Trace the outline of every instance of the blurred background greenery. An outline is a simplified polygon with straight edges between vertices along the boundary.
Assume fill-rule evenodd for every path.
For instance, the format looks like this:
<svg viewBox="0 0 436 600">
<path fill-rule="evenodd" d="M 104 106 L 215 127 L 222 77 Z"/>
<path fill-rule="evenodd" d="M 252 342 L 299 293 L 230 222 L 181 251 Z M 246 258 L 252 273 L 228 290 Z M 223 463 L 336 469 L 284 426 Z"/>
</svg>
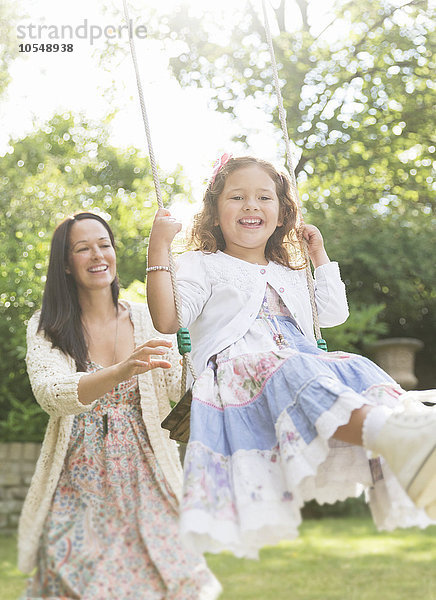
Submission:
<svg viewBox="0 0 436 600">
<path fill-rule="evenodd" d="M 310 0 L 280 0 L 272 9 L 274 35 L 289 132 L 299 161 L 296 170 L 306 221 L 321 227 L 330 256 L 339 261 L 348 292 L 351 315 L 346 325 L 323 331 L 330 348 L 366 353 L 368 344 L 381 337 L 417 337 L 426 344 L 418 355 L 416 368 L 420 388 L 436 387 L 435 363 L 436 307 L 434 245 L 435 173 L 435 136 L 434 120 L 435 19 L 430 2 L 419 0 L 400 3 L 388 0 L 337 1 L 332 8 L 332 20 L 315 34 L 310 25 Z M 41 441 L 47 419 L 34 401 L 25 371 L 25 325 L 40 303 L 52 231 L 61 219 L 77 210 L 96 210 L 109 217 L 117 242 L 119 274 L 122 286 L 141 297 L 146 263 L 146 241 L 155 209 L 154 192 L 148 159 L 137 148 L 117 149 L 108 142 L 109 120 L 95 123 L 85 115 L 62 111 L 21 139 L 10 139 L 9 149 L 0 159 L 0 440 L 5 441 Z M 169 63 L 173 74 L 182 87 L 207 87 L 212 110 L 228 113 L 234 120 L 235 139 L 244 153 L 250 153 L 250 131 L 241 130 L 238 115 L 250 104 L 263 109 L 276 129 L 278 148 L 283 148 L 272 93 L 272 79 L 258 4 L 250 1 L 223 13 L 220 21 L 205 9 L 193 11 L 183 4 L 169 14 L 159 16 L 159 27 L 150 27 L 148 36 L 180 42 Z M 161 173 L 165 203 L 190 193 L 190 184 L 180 168 L 170 173 Z M 4 35 L 0 47 L 0 104 L 10 79 L 8 74 L 16 56 L 16 40 Z M 123 48 L 113 45 L 99 57 L 107 68 Z M 300 27 L 289 30 L 287 10 L 298 10 Z M 11 19 L 12 3 L 6 2 L 0 6 L 0 17 Z M 150 9 L 149 22 L 157 19 L 154 9 Z"/>
</svg>

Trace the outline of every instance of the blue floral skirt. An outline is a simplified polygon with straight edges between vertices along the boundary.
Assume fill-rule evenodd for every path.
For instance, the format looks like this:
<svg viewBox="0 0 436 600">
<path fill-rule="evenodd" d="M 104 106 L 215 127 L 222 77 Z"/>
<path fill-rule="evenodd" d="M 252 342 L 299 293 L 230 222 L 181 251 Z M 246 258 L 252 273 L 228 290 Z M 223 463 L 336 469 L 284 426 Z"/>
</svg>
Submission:
<svg viewBox="0 0 436 600">
<path fill-rule="evenodd" d="M 424 527 L 430 523 L 423 511 L 416 509 L 385 464 L 381 469 L 380 458 L 369 461 L 365 449 L 331 438 L 337 428 L 348 422 L 352 411 L 366 404 L 395 407 L 403 391 L 390 376 L 365 357 L 341 352 L 325 352 L 315 347 L 287 317 L 277 317 L 288 347 L 267 352 L 248 352 L 242 340 L 239 349 L 233 345 L 221 352 L 208 366 L 194 384 L 191 414 L 191 435 L 184 462 L 184 491 L 181 509 L 181 533 L 186 544 L 197 551 L 218 552 L 228 549 L 238 556 L 256 557 L 261 547 L 297 537 L 301 517 L 300 511 L 304 502 L 313 499 L 330 503 L 359 495 L 366 489 L 375 522 L 380 529 L 416 525 Z"/>
</svg>

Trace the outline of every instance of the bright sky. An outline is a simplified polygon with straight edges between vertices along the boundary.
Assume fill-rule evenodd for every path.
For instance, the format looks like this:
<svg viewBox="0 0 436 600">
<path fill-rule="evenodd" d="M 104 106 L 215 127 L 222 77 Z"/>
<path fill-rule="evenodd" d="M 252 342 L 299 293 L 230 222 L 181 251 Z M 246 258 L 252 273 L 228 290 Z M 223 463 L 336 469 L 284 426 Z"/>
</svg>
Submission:
<svg viewBox="0 0 436 600">
<path fill-rule="evenodd" d="M 114 108 L 121 109 L 111 125 L 111 142 L 117 146 L 133 145 L 146 150 L 146 143 L 137 95 L 135 77 L 129 53 L 124 61 L 110 72 L 103 71 L 93 53 L 95 48 L 101 48 L 99 39 L 92 46 L 89 39 L 73 39 L 74 51 L 70 53 L 21 53 L 11 68 L 12 81 L 8 89 L 6 99 L 0 103 L 0 155 L 7 151 L 9 137 L 21 137 L 46 120 L 55 112 L 83 112 L 87 118 L 101 120 Z M 169 170 L 181 163 L 199 197 L 204 179 L 209 176 L 212 163 L 224 150 L 240 154 L 241 150 L 230 141 L 236 129 L 227 117 L 211 110 L 207 103 L 207 91 L 182 89 L 167 71 L 168 58 L 159 43 L 135 37 L 138 57 L 157 161 L 164 169 Z M 32 35 L 38 26 L 63 25 L 80 26 L 87 20 L 89 30 L 91 26 L 119 25 L 110 14 L 105 14 L 102 9 L 116 6 L 122 10 L 122 0 L 60 2 L 56 0 L 27 0 L 25 7 L 27 14 L 20 22 L 29 33 L 28 25 L 33 24 Z M 247 103 L 242 126 L 258 128 L 258 133 L 250 138 L 250 152 L 270 160 L 283 162 L 278 154 L 278 136 L 274 135 L 262 112 L 254 109 Z M 193 11 L 200 5 L 208 10 L 216 10 L 217 4 L 211 0 L 191 0 Z M 173 10 L 178 0 L 159 0 L 158 7 L 163 12 Z M 322 5 L 320 27 L 327 22 L 326 9 L 331 0 L 312 0 Z M 234 4 L 234 0 L 220 0 L 219 9 L 224 10 Z M 140 10 L 146 0 L 129 0 L 129 4 Z M 17 39 L 17 44 L 41 42 L 26 35 L 26 39 Z M 128 46 L 127 34 L 120 41 Z M 112 92 L 105 96 L 102 91 L 109 88 Z"/>
</svg>

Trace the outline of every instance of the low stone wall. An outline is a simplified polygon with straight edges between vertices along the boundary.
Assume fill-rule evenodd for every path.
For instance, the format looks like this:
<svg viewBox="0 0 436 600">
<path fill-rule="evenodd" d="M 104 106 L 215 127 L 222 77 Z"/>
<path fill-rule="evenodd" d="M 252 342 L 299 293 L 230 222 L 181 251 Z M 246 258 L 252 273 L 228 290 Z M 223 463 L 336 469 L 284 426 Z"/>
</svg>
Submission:
<svg viewBox="0 0 436 600">
<path fill-rule="evenodd" d="M 41 444 L 37 443 L 28 443 L 13 442 L 9 443 L 0 443 L 0 534 L 7 534 L 14 533 L 16 530 L 21 509 L 25 497 L 35 468 L 36 462 L 40 452 Z"/>
</svg>

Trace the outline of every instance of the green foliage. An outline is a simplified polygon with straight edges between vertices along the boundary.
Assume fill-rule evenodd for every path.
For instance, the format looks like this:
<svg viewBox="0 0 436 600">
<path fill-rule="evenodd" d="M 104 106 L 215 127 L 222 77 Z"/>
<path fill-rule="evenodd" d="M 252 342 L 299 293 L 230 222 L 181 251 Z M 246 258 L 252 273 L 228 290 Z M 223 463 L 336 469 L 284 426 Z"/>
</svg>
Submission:
<svg viewBox="0 0 436 600">
<path fill-rule="evenodd" d="M 359 353 L 369 345 L 384 335 L 387 331 L 387 324 L 377 320 L 378 314 L 384 309 L 384 305 L 371 305 L 359 307 L 350 305 L 350 315 L 345 324 L 332 328 L 327 328 L 322 330 L 323 336 L 327 342 L 329 351 L 340 350 L 355 353 Z"/>
<path fill-rule="evenodd" d="M 332 504 L 319 504 L 314 500 L 308 502 L 303 506 L 302 511 L 303 519 L 341 518 L 346 517 L 367 517 L 370 515 L 370 511 L 367 502 L 366 504 L 364 493 L 359 498 L 349 498 L 343 501 L 339 501 Z"/>
<path fill-rule="evenodd" d="M 10 0 L 2 0 L 0 7 L 0 97 L 4 95 L 11 79 L 10 74 L 10 68 L 13 61 L 18 56 L 18 47 L 15 26 L 18 19 L 18 13 L 19 7 Z"/>
<path fill-rule="evenodd" d="M 128 301 L 135 302 L 145 302 L 146 298 L 145 281 L 135 280 L 125 289 L 120 289 L 120 299 L 124 299 Z"/>
<path fill-rule="evenodd" d="M 47 416 L 39 407 L 33 398 L 24 362 L 25 350 L 25 329 L 23 321 L 18 308 L 8 313 L 6 318 L 0 318 L 0 338 L 2 342 L 2 347 L 0 367 L 0 441 L 41 441 L 47 421 Z"/>
<path fill-rule="evenodd" d="M 78 210 L 89 210 L 98 212 L 108 219 L 115 235 L 121 286 L 127 287 L 133 280 L 144 279 L 146 263 L 146 243 L 156 207 L 153 184 L 148 159 L 142 157 L 136 149 L 119 150 L 108 145 L 105 126 L 93 124 L 80 117 L 66 114 L 55 116 L 44 126 L 25 138 L 11 143 L 9 152 L 0 158 L 0 334 L 2 342 L 2 360 L 0 364 L 0 439 L 6 441 L 21 440 L 40 441 L 45 426 L 46 418 L 33 399 L 24 364 L 26 322 L 40 305 L 49 253 L 51 235 L 57 224 L 66 216 Z M 165 203 L 189 192 L 189 188 L 179 169 L 174 174 L 162 174 L 162 191 Z"/>
<path fill-rule="evenodd" d="M 356 306 L 385 305 L 379 313 L 379 321 L 386 323 L 387 327 L 384 333 L 393 337 L 417 337 L 425 342 L 428 350 L 432 349 L 436 325 L 435 313 L 436 305 L 436 295 L 434 289 L 435 270 L 433 257 L 428 251 L 433 235 L 432 216 L 423 214 L 412 226 L 401 225 L 395 215 L 391 218 L 371 215 L 370 207 L 361 207 L 353 213 L 349 210 L 353 205 L 344 205 L 342 211 L 330 210 L 333 202 L 329 201 L 328 208 L 308 209 L 309 220 L 318 226 L 323 233 L 330 256 L 339 261 L 343 278 L 346 283 L 351 306 L 351 320 Z"/>
</svg>

